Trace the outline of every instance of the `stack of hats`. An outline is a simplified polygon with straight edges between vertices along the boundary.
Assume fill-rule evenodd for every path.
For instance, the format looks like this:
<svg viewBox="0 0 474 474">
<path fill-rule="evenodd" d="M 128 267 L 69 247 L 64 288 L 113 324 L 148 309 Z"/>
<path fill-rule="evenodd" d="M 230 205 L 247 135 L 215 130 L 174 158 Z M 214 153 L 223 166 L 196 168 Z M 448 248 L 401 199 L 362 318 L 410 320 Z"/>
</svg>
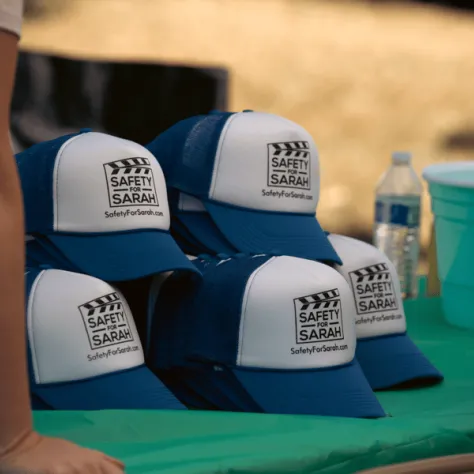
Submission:
<svg viewBox="0 0 474 474">
<path fill-rule="evenodd" d="M 169 233 L 170 218 L 164 177 L 159 165 L 151 153 L 138 144 L 105 134 L 84 131 L 36 145 L 16 156 L 23 192 L 26 218 L 27 278 L 27 318 L 30 384 L 33 408 L 68 409 L 144 408 L 151 409 L 185 409 L 183 405 L 145 365 L 145 357 L 133 317 L 124 296 L 108 283 L 136 279 L 170 270 L 200 274 L 174 241 Z"/>
<path fill-rule="evenodd" d="M 16 156 L 21 182 L 25 206 L 28 255 L 32 262 L 43 263 L 44 253 L 54 258 L 66 268 L 77 271 L 109 281 L 125 281 L 171 270 L 183 270 L 196 271 L 169 233 L 170 219 L 165 180 L 161 168 L 152 154 L 142 146 L 133 142 L 101 133 L 83 130 L 79 133 L 60 137 L 54 140 L 35 145 Z M 158 253 L 160 258 L 151 258 Z"/>
<path fill-rule="evenodd" d="M 369 245 L 351 238 L 325 233 L 316 219 L 320 182 L 318 151 L 310 134 L 296 123 L 272 114 L 245 111 L 238 113 L 217 112 L 182 120 L 144 147 L 126 140 L 86 130 L 35 146 L 16 156 L 25 199 L 28 296 L 28 331 L 32 398 L 38 407 L 58 409 L 117 408 L 180 408 L 184 405 L 198 409 L 376 418 L 386 416 L 373 390 L 438 383 L 443 378 L 411 341 L 407 333 L 397 274 L 385 255 Z M 146 312 L 136 311 L 142 332 L 136 330 L 125 295 L 119 291 L 120 285 L 150 277 L 142 297 Z M 89 405 L 78 398 L 92 400 L 98 390 L 116 390 L 121 382 L 135 386 L 124 391 L 128 401 L 97 396 Z M 38 305 L 42 280 L 50 299 Z M 48 326 L 73 328 L 63 342 L 63 333 Z M 67 345 L 75 349 L 58 362 Z M 64 309 L 48 312 L 47 304 Z M 35 318 L 47 322 L 35 325 Z"/>
<path fill-rule="evenodd" d="M 164 172 L 169 192 L 173 215 L 172 230 L 184 244 L 215 253 L 270 253 L 305 258 L 319 261 L 342 263 L 315 217 L 320 192 L 319 161 L 316 146 L 310 134 L 302 127 L 293 122 L 272 114 L 245 111 L 240 113 L 213 113 L 184 120 L 167 130 L 146 146 L 157 158 Z"/>
<path fill-rule="evenodd" d="M 183 405 L 146 365 L 142 347 L 129 306 L 119 291 L 101 280 L 82 274 L 54 269 L 28 269 L 26 273 L 27 298 L 26 303 L 26 318 L 31 400 L 33 409 L 91 410 L 106 409 L 186 409 Z"/>
<path fill-rule="evenodd" d="M 200 284 L 190 286 L 184 299 L 179 298 L 185 285 L 180 278 L 170 277 L 163 288 L 157 306 L 159 313 L 153 328 L 149 356 L 150 366 L 157 371 L 182 400 L 199 408 L 213 407 L 233 411 L 251 411 L 272 413 L 359 417 L 382 417 L 384 413 L 354 356 L 356 347 L 355 310 L 351 292 L 343 277 L 335 270 L 324 264 L 294 257 L 261 255 L 239 256 L 210 262 L 199 259 L 195 262 L 204 274 Z"/>
</svg>

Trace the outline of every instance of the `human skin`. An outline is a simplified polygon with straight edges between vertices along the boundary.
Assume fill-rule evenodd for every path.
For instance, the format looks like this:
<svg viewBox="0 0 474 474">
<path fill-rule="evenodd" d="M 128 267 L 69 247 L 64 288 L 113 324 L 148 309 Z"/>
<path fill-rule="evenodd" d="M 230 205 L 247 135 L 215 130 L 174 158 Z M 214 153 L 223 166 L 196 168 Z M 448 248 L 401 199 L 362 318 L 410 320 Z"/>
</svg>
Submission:
<svg viewBox="0 0 474 474">
<path fill-rule="evenodd" d="M 0 30 L 0 55 L 1 63 L 0 86 L 0 291 L 1 310 L 0 315 L 0 375 L 0 428 L 0 446 L 5 446 L 11 441 L 32 428 L 32 419 L 29 402 L 26 355 L 24 304 L 24 243 L 23 210 L 21 191 L 18 175 L 10 144 L 9 131 L 9 116 L 11 96 L 17 57 L 18 39 L 15 35 Z"/>
<path fill-rule="evenodd" d="M 124 464 L 100 452 L 81 447 L 66 440 L 43 436 L 34 431 L 30 406 L 27 367 L 27 355 L 25 331 L 24 236 L 23 204 L 18 174 L 10 143 L 9 126 L 11 97 L 18 53 L 18 37 L 11 33 L 0 29 L 0 303 L 0 473 L 61 474 L 119 474 L 124 472 Z"/>
</svg>

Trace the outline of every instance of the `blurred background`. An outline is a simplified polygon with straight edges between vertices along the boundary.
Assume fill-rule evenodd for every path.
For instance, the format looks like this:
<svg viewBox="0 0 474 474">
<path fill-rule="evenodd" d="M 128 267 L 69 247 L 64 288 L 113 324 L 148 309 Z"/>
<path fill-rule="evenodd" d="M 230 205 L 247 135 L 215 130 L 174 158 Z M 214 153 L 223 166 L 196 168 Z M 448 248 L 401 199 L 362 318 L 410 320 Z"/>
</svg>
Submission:
<svg viewBox="0 0 474 474">
<path fill-rule="evenodd" d="M 321 156 L 321 197 L 317 212 L 324 229 L 371 241 L 375 185 L 390 163 L 390 153 L 395 150 L 411 150 L 417 173 L 432 162 L 474 158 L 474 2 L 420 2 L 289 0 L 29 0 L 21 44 L 22 52 L 13 107 L 13 139 L 19 150 L 37 140 L 53 138 L 71 127 L 92 126 L 144 142 L 178 119 L 222 106 L 235 111 L 249 109 L 279 114 L 299 123 L 313 135 Z M 429 199 L 425 192 L 422 226 L 422 244 L 425 253 L 428 242 L 431 219 Z M 55 106 L 49 101 L 54 84 Z"/>
</svg>

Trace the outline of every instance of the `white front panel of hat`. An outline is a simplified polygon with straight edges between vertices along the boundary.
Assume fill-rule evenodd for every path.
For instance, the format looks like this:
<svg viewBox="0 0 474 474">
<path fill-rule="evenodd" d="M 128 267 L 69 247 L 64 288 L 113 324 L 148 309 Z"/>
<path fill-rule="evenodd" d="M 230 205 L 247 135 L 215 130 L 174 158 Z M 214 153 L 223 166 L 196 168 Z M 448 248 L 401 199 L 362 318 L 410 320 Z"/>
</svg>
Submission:
<svg viewBox="0 0 474 474">
<path fill-rule="evenodd" d="M 297 124 L 276 115 L 256 112 L 243 113 L 232 115 L 225 126 L 219 142 L 209 197 L 214 200 L 236 206 L 253 209 L 270 211 L 314 214 L 318 203 L 320 184 L 319 161 L 315 143 L 307 131 Z"/>
<path fill-rule="evenodd" d="M 54 175 L 54 227 L 57 232 L 109 232 L 139 229 L 150 229 L 169 230 L 170 219 L 165 181 L 162 170 L 154 156 L 143 147 L 133 142 L 104 134 L 91 132 L 76 136 L 65 143 L 58 154 Z"/>
<path fill-rule="evenodd" d="M 44 270 L 33 285 L 28 304 L 27 326 L 36 383 L 54 383 L 80 380 L 139 366 L 144 363 L 143 351 L 132 315 L 126 302 L 121 294 L 105 282 L 89 276 L 58 270 Z"/>
<path fill-rule="evenodd" d="M 404 333 L 406 329 L 406 322 L 400 288 L 400 284 L 395 267 L 383 253 L 373 246 L 358 240 L 343 236 L 331 234 L 328 238 L 343 262 L 343 266 L 337 267 L 338 271 L 344 276 L 351 287 L 356 308 L 356 330 L 358 338 L 374 337 L 383 335 Z"/>
<path fill-rule="evenodd" d="M 337 366 L 353 361 L 356 343 L 354 316 L 355 309 L 350 289 L 344 279 L 338 272 L 326 265 L 308 260 L 285 256 L 273 258 L 256 270 L 249 279 L 243 301 L 237 365 L 247 367 L 282 369 L 309 369 Z"/>
</svg>

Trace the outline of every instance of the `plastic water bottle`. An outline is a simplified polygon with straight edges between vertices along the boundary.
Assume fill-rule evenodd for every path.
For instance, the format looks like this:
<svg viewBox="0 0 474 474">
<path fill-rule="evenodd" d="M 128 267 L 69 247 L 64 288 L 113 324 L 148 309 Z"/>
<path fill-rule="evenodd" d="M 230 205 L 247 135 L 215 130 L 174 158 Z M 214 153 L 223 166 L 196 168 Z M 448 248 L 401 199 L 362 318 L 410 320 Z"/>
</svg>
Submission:
<svg viewBox="0 0 474 474">
<path fill-rule="evenodd" d="M 375 222 L 373 232 L 373 242 L 376 247 L 385 253 L 396 268 L 400 281 L 403 298 L 415 298 L 418 293 L 418 284 L 417 273 L 420 249 L 420 224 L 422 184 L 411 165 L 411 154 L 406 152 L 393 152 L 392 157 L 392 164 L 381 178 L 376 188 Z"/>
</svg>

